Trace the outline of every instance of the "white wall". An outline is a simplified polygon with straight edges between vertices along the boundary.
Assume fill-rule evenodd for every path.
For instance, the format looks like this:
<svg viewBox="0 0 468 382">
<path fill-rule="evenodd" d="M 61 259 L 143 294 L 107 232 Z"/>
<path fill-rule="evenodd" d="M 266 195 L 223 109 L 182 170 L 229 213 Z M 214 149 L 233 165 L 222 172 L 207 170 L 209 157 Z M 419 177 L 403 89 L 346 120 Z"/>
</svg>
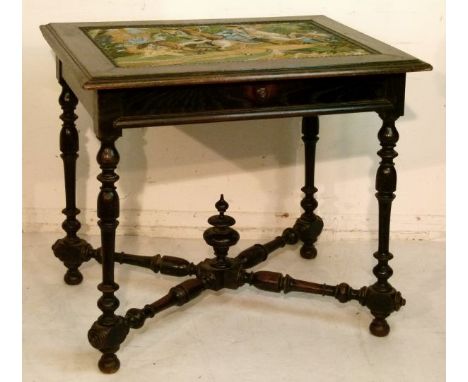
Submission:
<svg viewBox="0 0 468 382">
<path fill-rule="evenodd" d="M 394 1 L 305 0 L 301 1 L 247 0 L 228 1 L 188 0 L 100 0 L 35 1 L 23 0 L 23 184 L 24 230 L 33 231 L 60 230 L 61 210 L 64 206 L 63 173 L 58 144 L 60 110 L 57 101 L 60 90 L 55 78 L 54 56 L 39 32 L 39 25 L 50 22 L 251 17 L 324 14 L 407 52 L 433 65 L 434 72 L 410 73 L 407 80 L 406 115 L 398 121 L 400 140 L 397 149 L 398 190 L 393 210 L 392 229 L 395 237 L 434 239 L 443 237 L 445 228 L 445 14 L 443 1 L 428 0 Z M 213 205 L 220 193 L 224 193 L 231 205 L 230 210 L 243 237 L 263 237 L 291 224 L 301 212 L 299 204 L 303 179 L 303 149 L 300 137 L 300 118 L 288 119 L 150 128 L 126 131 L 117 144 L 121 156 L 119 190 L 121 201 L 120 233 L 137 233 L 159 236 L 198 237 L 207 224 L 206 219 L 213 211 Z M 381 122 L 374 113 L 321 117 L 320 140 L 318 144 L 316 177 L 319 206 L 318 211 L 325 221 L 324 238 L 363 237 L 376 229 L 376 201 L 374 195 L 374 176 L 378 162 L 376 152 L 379 146 L 376 135 Z M 95 177 L 99 171 L 95 160 L 98 144 L 92 132 L 90 118 L 80 106 L 77 124 L 81 137 L 81 148 L 78 166 L 78 200 L 84 232 L 96 233 L 95 205 L 99 184 Z"/>
</svg>

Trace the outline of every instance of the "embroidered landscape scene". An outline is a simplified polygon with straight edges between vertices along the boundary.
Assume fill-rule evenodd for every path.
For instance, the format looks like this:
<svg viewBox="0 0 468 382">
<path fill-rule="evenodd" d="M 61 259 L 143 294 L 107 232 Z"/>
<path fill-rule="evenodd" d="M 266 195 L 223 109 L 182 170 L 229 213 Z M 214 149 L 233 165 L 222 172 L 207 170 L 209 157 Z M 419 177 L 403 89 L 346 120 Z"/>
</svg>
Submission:
<svg viewBox="0 0 468 382">
<path fill-rule="evenodd" d="M 358 45 L 318 27 L 315 23 L 308 21 L 295 21 L 291 22 L 279 22 L 224 24 L 185 25 L 89 28 L 83 28 L 86 34 L 117 67 L 155 66 L 238 61 L 267 60 L 295 58 L 304 58 L 366 55 L 371 53 Z"/>
</svg>

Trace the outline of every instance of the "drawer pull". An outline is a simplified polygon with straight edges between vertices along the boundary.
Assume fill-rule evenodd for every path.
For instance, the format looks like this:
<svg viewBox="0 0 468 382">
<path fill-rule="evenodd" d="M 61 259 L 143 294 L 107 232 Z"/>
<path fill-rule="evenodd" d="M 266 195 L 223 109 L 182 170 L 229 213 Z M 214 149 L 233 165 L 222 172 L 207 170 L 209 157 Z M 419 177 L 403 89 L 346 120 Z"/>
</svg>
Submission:
<svg viewBox="0 0 468 382">
<path fill-rule="evenodd" d="M 276 84 L 268 84 L 264 85 L 246 85 L 244 88 L 244 94 L 246 98 L 258 104 L 263 104 L 273 99 L 277 96 L 278 92 L 278 88 Z"/>
</svg>

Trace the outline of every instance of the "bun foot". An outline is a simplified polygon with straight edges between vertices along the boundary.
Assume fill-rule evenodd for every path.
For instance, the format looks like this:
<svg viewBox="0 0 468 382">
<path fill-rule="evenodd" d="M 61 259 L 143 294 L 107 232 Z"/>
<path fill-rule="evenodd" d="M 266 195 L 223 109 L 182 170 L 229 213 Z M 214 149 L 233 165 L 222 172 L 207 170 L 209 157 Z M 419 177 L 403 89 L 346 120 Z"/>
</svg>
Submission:
<svg viewBox="0 0 468 382">
<path fill-rule="evenodd" d="M 369 327 L 371 334 L 378 337 L 384 337 L 388 335 L 390 331 L 390 327 L 385 319 L 379 318 L 374 318 Z"/>
<path fill-rule="evenodd" d="M 64 276 L 64 280 L 66 284 L 71 285 L 77 285 L 81 283 L 83 279 L 83 277 L 81 273 L 78 269 L 69 269 Z"/>
<path fill-rule="evenodd" d="M 98 364 L 100 371 L 106 374 L 110 374 L 114 373 L 118 371 L 120 367 L 120 362 L 117 356 L 113 353 L 106 353 L 101 356 L 101 357 L 98 363 Z"/>
<path fill-rule="evenodd" d="M 300 253 L 301 257 L 307 259 L 314 259 L 317 255 L 317 250 L 313 244 L 304 244 L 301 248 Z"/>
<path fill-rule="evenodd" d="M 56 257 L 63 262 L 67 269 L 64 279 L 65 283 L 69 285 L 77 285 L 81 283 L 84 278 L 78 269 L 81 264 L 89 260 L 93 257 L 95 252 L 89 243 L 82 239 L 78 238 L 70 238 L 66 237 L 56 241 L 52 247 L 53 252 Z"/>
</svg>

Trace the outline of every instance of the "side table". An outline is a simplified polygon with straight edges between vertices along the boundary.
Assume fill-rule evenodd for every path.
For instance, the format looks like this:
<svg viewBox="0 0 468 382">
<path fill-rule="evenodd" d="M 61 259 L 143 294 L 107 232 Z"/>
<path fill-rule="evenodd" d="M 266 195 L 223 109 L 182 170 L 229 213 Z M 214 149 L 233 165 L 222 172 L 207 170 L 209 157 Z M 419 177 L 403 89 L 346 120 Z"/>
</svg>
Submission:
<svg viewBox="0 0 468 382">
<path fill-rule="evenodd" d="M 246 284 L 272 292 L 301 292 L 334 297 L 343 303 L 354 300 L 367 307 L 374 317 L 370 325 L 370 333 L 383 338 L 389 333 L 388 316 L 405 304 L 404 298 L 388 281 L 393 272 L 388 262 L 394 257 L 389 250 L 391 204 L 395 196 L 397 176 L 393 160 L 397 155 L 395 147 L 399 137 L 394 123 L 404 112 L 405 81 L 407 72 L 431 70 L 431 66 L 403 52 L 323 16 L 301 17 L 176 21 L 73 23 L 54 23 L 41 26 L 41 31 L 57 57 L 57 77 L 62 89 L 59 101 L 63 111 L 61 117 L 60 148 L 64 165 L 66 206 L 63 212 L 66 218 L 62 226 L 67 235 L 52 246 L 54 254 L 66 265 L 65 283 L 72 285 L 79 284 L 83 278 L 78 268 L 82 263 L 95 258 L 102 266 L 102 281 L 97 287 L 102 294 L 97 303 L 102 313 L 88 331 L 90 345 L 103 352 L 98 366 L 103 373 L 115 373 L 120 365 L 116 353 L 130 330 L 142 327 L 145 320 L 170 307 L 187 303 L 205 290 L 236 289 Z M 125 129 L 153 126 L 283 117 L 301 116 L 305 156 L 305 179 L 301 204 L 304 211 L 293 226 L 285 229 L 282 234 L 265 244 L 256 244 L 233 257 L 228 256 L 228 249 L 239 241 L 239 234 L 233 227 L 235 220 L 227 214 L 228 204 L 222 196 L 215 206 L 218 212 L 208 220 L 211 227 L 202 235 L 207 244 L 213 247 L 215 256 L 195 264 L 173 256 L 140 256 L 115 251 L 115 238 L 119 214 L 119 198 L 115 184 L 119 178 L 116 171 L 120 156 L 114 144 Z M 248 272 L 250 268 L 264 261 L 276 249 L 301 242 L 300 256 L 309 260 L 317 256 L 315 243 L 323 227 L 323 221 L 315 212 L 317 205 L 314 177 L 315 149 L 319 131 L 318 115 L 377 111 L 383 122 L 378 134 L 380 163 L 376 177 L 376 195 L 379 207 L 377 263 L 373 270 L 377 281 L 357 290 L 345 283 L 329 285 L 295 279 L 288 275 L 268 271 Z M 75 173 L 78 145 L 75 109 L 79 100 L 92 117 L 95 133 L 101 144 L 96 158 L 101 170 L 98 176 L 101 186 L 97 201 L 98 224 L 101 231 L 101 247 L 96 249 L 76 235 L 80 227 L 75 197 Z M 148 268 L 152 271 L 187 279 L 169 290 L 167 295 L 144 307 L 129 309 L 124 316 L 115 314 L 120 302 L 114 294 L 119 287 L 114 278 L 114 262 Z"/>
</svg>

